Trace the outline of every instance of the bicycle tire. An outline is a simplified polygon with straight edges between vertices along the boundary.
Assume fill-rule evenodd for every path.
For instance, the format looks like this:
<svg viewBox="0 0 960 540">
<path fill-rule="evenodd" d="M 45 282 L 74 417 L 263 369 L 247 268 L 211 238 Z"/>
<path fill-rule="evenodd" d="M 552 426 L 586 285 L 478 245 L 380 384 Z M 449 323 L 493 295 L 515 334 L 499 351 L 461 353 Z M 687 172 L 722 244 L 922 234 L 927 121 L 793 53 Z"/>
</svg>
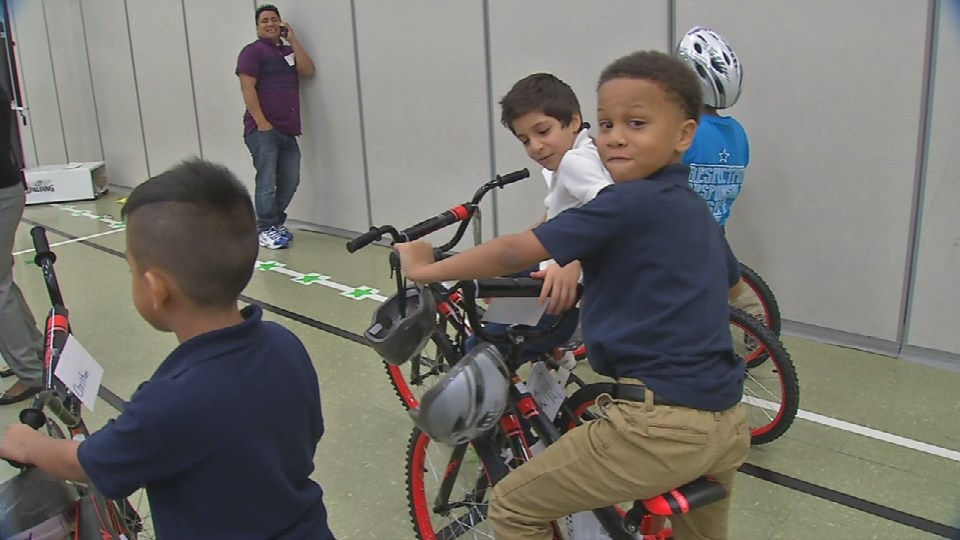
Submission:
<svg viewBox="0 0 960 540">
<path fill-rule="evenodd" d="M 418 357 L 400 366 L 393 365 L 383 361 L 387 374 L 395 393 L 405 408 L 410 409 L 419 406 L 419 399 L 429 388 L 433 386 L 446 371 L 454 365 L 458 356 L 449 336 L 438 327 L 431 337 L 431 342 Z"/>
<path fill-rule="evenodd" d="M 742 400 L 745 405 L 753 446 L 768 443 L 783 435 L 792 424 L 799 410 L 799 382 L 793 361 L 780 340 L 764 325 L 752 316 L 738 309 L 731 308 L 730 325 L 735 328 L 734 334 L 743 333 L 743 345 L 752 341 L 752 348 L 736 351 L 745 363 L 744 395 Z"/>
<path fill-rule="evenodd" d="M 750 358 L 744 358 L 745 365 L 744 402 L 753 445 L 766 444 L 782 436 L 789 428 L 795 419 L 799 408 L 799 384 L 793 363 L 780 341 L 763 325 L 753 317 L 742 311 L 731 307 L 731 325 L 747 329 L 748 333 L 756 338 L 759 344 L 755 354 L 766 354 L 769 364 L 750 366 Z M 557 428 L 563 432 L 572 428 L 576 418 L 580 418 L 583 412 L 603 393 L 612 393 L 614 383 L 593 383 L 581 387 L 567 399 L 556 422 Z M 776 379 L 777 388 L 770 388 L 769 379 Z M 766 413 L 773 408 L 774 414 Z"/>
<path fill-rule="evenodd" d="M 768 285 L 761 277 L 761 276 L 748 266 L 741 262 L 740 266 L 741 278 L 743 281 L 759 299 L 762 309 L 761 321 L 778 337 L 781 335 L 782 323 L 779 305 L 777 299 Z"/>
<path fill-rule="evenodd" d="M 414 531 L 421 540 L 435 540 L 439 538 L 493 538 L 493 532 L 486 518 L 492 486 L 508 472 L 507 465 L 470 442 L 466 446 L 464 457 L 458 461 L 451 461 L 452 453 L 458 448 L 433 441 L 424 433 L 414 427 L 408 444 L 406 470 L 408 503 Z M 455 469 L 456 475 L 450 501 L 444 501 L 442 506 L 435 493 L 427 494 L 428 489 L 434 487 L 439 490 L 439 484 Z M 436 460 L 430 456 L 435 450 Z M 445 525 L 441 525 L 446 519 L 451 521 Z"/>
</svg>

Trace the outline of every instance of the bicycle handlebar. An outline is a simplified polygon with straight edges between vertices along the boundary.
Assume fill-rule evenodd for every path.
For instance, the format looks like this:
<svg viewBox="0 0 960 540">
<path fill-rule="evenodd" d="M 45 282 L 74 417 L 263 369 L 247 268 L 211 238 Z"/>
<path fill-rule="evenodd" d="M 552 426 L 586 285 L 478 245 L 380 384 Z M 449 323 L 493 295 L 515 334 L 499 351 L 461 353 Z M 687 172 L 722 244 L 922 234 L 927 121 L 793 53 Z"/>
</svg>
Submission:
<svg viewBox="0 0 960 540">
<path fill-rule="evenodd" d="M 395 227 L 389 225 L 380 227 L 374 227 L 365 233 L 347 242 L 346 247 L 347 251 L 352 253 L 374 242 L 381 240 L 384 234 L 392 236 L 393 243 L 413 241 L 457 222 L 463 222 L 452 240 L 445 245 L 443 251 L 447 251 L 457 244 L 464 233 L 466 223 L 475 213 L 480 201 L 487 192 L 495 188 L 500 188 L 526 178 L 530 176 L 529 169 L 521 169 L 502 176 L 498 175 L 495 179 L 483 185 L 475 194 L 472 200 L 452 208 L 438 215 L 418 223 L 402 231 L 398 232 Z"/>
</svg>

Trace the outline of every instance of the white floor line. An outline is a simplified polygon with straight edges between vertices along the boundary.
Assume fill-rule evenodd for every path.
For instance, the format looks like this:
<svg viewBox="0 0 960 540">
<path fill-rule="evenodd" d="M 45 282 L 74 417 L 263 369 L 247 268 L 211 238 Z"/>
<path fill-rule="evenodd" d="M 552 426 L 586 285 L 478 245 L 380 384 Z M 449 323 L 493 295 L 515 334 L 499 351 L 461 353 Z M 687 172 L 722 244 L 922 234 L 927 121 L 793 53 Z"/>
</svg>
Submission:
<svg viewBox="0 0 960 540">
<path fill-rule="evenodd" d="M 123 231 L 123 229 L 116 229 L 109 231 L 103 232 L 83 237 L 71 239 L 56 243 L 50 244 L 51 248 L 63 245 L 108 235 Z M 13 256 L 34 252 L 36 250 L 31 248 L 31 249 L 24 250 L 12 253 Z"/>
<path fill-rule="evenodd" d="M 940 447 L 859 425 L 818 414 L 800 410 L 797 415 L 798 418 L 871 438 L 940 457 L 960 462 L 960 452 Z M 774 411 L 778 410 L 778 406 L 772 402 L 752 397 L 745 396 L 742 400 L 745 403 Z"/>
</svg>

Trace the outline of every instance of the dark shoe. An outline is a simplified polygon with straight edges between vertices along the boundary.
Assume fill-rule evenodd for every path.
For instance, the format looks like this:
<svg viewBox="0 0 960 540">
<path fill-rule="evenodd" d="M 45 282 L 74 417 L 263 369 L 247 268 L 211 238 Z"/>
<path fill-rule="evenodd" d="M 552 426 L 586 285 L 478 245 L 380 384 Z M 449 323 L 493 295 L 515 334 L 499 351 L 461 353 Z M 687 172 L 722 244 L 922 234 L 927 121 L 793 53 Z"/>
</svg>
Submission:
<svg viewBox="0 0 960 540">
<path fill-rule="evenodd" d="M 17 403 L 28 399 L 42 391 L 40 387 L 27 387 L 26 389 L 16 394 L 11 395 L 9 390 L 0 397 L 0 406 L 10 404 Z"/>
<path fill-rule="evenodd" d="M 13 372 L 12 368 L 7 368 L 7 369 L 0 371 L 0 378 L 7 378 L 14 375 L 14 370 Z"/>
</svg>

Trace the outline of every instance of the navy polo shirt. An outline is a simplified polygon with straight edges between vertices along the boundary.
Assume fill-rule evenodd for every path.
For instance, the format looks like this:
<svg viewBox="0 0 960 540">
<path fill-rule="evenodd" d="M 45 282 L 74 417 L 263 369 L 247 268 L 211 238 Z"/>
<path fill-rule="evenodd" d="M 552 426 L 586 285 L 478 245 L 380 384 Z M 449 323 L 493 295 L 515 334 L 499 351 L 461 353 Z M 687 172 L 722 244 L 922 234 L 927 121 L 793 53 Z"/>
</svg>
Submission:
<svg viewBox="0 0 960 540">
<path fill-rule="evenodd" d="M 219 538 L 242 539 L 331 539 L 321 487 L 309 478 L 314 468 L 313 456 L 323 428 L 318 380 L 308 354 L 297 337 L 278 324 L 262 321 L 260 307 L 250 306 L 243 310 L 244 323 L 191 338 L 173 350 L 150 379 L 138 388 L 121 414 L 79 445 L 78 460 L 94 485 L 110 498 L 126 497 L 140 487 L 146 487 L 157 537 L 181 540 Z"/>
<path fill-rule="evenodd" d="M 729 408 L 741 399 L 745 366 L 734 356 L 729 328 L 728 288 L 739 280 L 739 265 L 703 199 L 688 186 L 689 168 L 681 163 L 665 167 L 647 179 L 616 183 L 603 189 L 594 200 L 577 209 L 569 209 L 533 230 L 552 258 L 562 265 L 578 259 L 582 264 L 585 292 L 583 299 L 582 325 L 591 365 L 598 373 L 615 378 L 626 377 L 642 379 L 660 398 L 698 409 L 718 411 Z"/>
</svg>

